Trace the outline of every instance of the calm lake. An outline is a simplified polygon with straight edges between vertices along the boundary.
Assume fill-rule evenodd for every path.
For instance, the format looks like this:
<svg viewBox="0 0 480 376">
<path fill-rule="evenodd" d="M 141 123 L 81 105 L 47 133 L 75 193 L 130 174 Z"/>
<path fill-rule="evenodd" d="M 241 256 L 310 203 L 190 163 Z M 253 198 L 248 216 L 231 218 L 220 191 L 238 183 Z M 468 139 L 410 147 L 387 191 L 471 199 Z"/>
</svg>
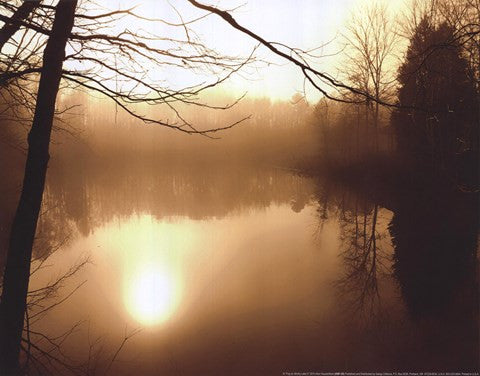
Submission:
<svg viewBox="0 0 480 376">
<path fill-rule="evenodd" d="M 137 162 L 114 168 L 86 167 L 73 171 L 59 167 L 50 169 L 36 244 L 36 258 L 30 288 L 33 292 L 64 276 L 58 288 L 41 307 L 62 302 L 41 315 L 42 308 L 31 306 L 32 328 L 53 338 L 74 329 L 64 340 L 61 351 L 73 361 L 99 374 L 124 375 L 280 375 L 287 372 L 367 371 L 469 371 L 478 370 L 478 312 L 477 211 L 474 200 L 467 195 L 455 197 L 420 192 L 413 196 L 407 192 L 363 192 L 319 178 L 308 178 L 283 169 L 217 164 L 164 167 Z"/>
</svg>

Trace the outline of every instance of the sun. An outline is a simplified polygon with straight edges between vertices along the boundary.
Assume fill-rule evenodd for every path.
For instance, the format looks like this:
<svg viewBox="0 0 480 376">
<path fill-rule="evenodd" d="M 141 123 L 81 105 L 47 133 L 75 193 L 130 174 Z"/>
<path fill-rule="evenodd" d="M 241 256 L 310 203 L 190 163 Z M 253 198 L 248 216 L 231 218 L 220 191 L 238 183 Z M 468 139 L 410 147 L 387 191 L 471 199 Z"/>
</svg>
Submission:
<svg viewBox="0 0 480 376">
<path fill-rule="evenodd" d="M 126 221 L 114 222 L 106 227 L 98 238 L 105 246 L 104 260 L 110 264 L 115 263 L 122 286 L 121 295 L 125 312 L 143 326 L 152 326 L 165 323 L 173 317 L 180 306 L 184 289 L 183 278 L 183 261 L 186 254 L 193 247 L 196 230 L 189 225 L 158 221 L 150 215 L 133 216 Z M 184 234 L 190 234 L 187 238 Z"/>
<path fill-rule="evenodd" d="M 144 325 L 154 325 L 165 321 L 170 317 L 174 310 L 176 305 L 176 298 L 175 294 L 176 288 L 172 278 L 166 273 L 159 269 L 147 269 L 139 271 L 132 279 L 128 296 L 128 308 L 133 317 L 139 322 Z"/>
</svg>

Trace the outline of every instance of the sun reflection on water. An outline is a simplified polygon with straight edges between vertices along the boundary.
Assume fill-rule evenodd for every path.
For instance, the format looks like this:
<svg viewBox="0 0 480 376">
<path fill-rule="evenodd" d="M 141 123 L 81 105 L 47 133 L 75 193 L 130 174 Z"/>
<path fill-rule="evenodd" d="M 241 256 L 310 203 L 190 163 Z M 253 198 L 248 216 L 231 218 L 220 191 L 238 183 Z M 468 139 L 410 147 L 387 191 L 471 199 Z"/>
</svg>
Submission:
<svg viewBox="0 0 480 376">
<path fill-rule="evenodd" d="M 176 287 L 173 278 L 166 272 L 158 268 L 157 269 L 148 267 L 143 270 L 133 277 L 126 295 L 126 299 L 127 307 L 132 316 L 143 325 L 152 325 L 166 321 L 173 313 L 176 307 L 177 294 L 176 293 Z"/>
<path fill-rule="evenodd" d="M 117 264 L 115 268 L 119 273 L 123 285 L 122 294 L 123 304 L 126 311 L 135 321 L 145 326 L 151 326 L 163 323 L 172 318 L 180 303 L 182 288 L 182 265 L 185 252 L 189 250 L 192 244 L 191 238 L 184 235 L 193 233 L 187 224 L 181 224 L 173 222 L 161 222 L 149 215 L 133 216 L 127 220 L 111 224 L 104 229 L 102 242 L 109 250 L 106 261 Z"/>
</svg>

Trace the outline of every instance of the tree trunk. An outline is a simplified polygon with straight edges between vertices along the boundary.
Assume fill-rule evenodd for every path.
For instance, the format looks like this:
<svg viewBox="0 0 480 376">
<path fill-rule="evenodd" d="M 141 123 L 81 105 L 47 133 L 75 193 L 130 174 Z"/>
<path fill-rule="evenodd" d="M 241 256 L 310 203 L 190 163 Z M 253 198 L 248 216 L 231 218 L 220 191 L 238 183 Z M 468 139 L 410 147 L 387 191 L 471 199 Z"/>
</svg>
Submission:
<svg viewBox="0 0 480 376">
<path fill-rule="evenodd" d="M 364 155 L 366 150 L 367 153 L 371 152 L 370 151 L 370 138 L 369 109 L 370 106 L 369 99 L 367 99 L 365 105 L 365 139 L 366 141 L 363 146 Z"/>
<path fill-rule="evenodd" d="M 376 97 L 374 119 L 374 140 L 375 146 L 374 144 L 374 149 L 376 153 L 379 151 L 379 139 L 378 141 L 379 135 L 378 136 L 379 130 L 379 104 L 378 102 L 380 98 L 379 97 L 378 91 L 377 89 Z"/>
<path fill-rule="evenodd" d="M 38 90 L 36 106 L 33 122 L 28 138 L 29 145 L 22 191 L 12 226 L 3 283 L 2 297 L 0 307 L 0 327 L 1 331 L 0 346 L 1 375 L 19 374 L 19 356 L 23 329 L 33 244 L 39 212 L 41 205 L 49 155 L 49 146 L 57 93 L 59 88 L 66 44 L 72 30 L 77 0 L 61 0 L 57 6 L 51 34 L 46 46 L 43 57 L 43 67 Z"/>
<path fill-rule="evenodd" d="M 360 110 L 359 105 L 356 105 L 357 114 L 356 134 L 356 156 L 357 162 L 360 158 Z"/>
<path fill-rule="evenodd" d="M 26 19 L 35 8 L 39 5 L 41 0 L 24 0 L 22 4 L 14 13 L 11 17 L 11 21 L 22 21 Z M 14 22 L 10 23 L 6 22 L 0 30 L 0 51 L 2 50 L 6 42 L 19 30 L 20 26 L 18 22 Z"/>
</svg>

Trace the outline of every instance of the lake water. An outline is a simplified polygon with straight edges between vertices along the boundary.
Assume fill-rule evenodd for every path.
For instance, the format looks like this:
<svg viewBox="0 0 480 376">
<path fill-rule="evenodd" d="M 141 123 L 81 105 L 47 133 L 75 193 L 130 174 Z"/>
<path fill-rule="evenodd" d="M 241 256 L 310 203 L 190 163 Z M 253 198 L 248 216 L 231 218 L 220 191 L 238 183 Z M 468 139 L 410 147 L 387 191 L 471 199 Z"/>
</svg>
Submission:
<svg viewBox="0 0 480 376">
<path fill-rule="evenodd" d="M 51 169 L 37 239 L 35 269 L 43 261 L 43 267 L 33 274 L 29 290 L 39 289 L 67 273 L 59 288 L 42 306 L 67 299 L 47 312 L 35 317 L 42 308 L 31 306 L 32 328 L 55 338 L 79 323 L 75 330 L 63 340 L 61 349 L 71 362 L 101 374 L 122 375 L 280 375 L 285 372 L 368 371 L 469 371 L 478 370 L 478 275 L 476 210 L 470 199 L 437 197 L 427 193 L 412 197 L 406 193 L 362 192 L 320 179 L 306 178 L 282 169 L 238 166 L 164 167 L 138 164 L 114 168 L 86 168 L 67 173 L 63 168 Z M 32 334 L 42 346 L 53 347 L 38 335 Z M 125 336 L 133 335 L 122 345 Z"/>
</svg>

